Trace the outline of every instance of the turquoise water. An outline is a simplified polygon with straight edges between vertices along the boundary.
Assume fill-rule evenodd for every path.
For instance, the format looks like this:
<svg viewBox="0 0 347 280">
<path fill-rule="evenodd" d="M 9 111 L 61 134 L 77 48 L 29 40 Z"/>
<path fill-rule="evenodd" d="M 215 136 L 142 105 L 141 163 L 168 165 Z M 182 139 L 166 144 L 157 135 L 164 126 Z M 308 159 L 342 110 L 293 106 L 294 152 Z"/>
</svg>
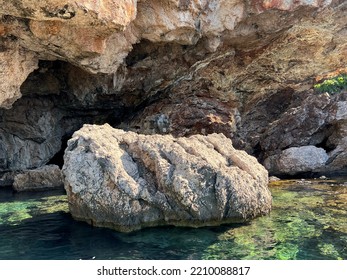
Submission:
<svg viewBox="0 0 347 280">
<path fill-rule="evenodd" d="M 258 218 L 245 225 L 234 225 L 196 229 L 168 227 L 153 228 L 126 234 L 113 231 L 108 229 L 94 228 L 84 223 L 75 221 L 69 216 L 66 195 L 61 191 L 38 193 L 23 193 L 15 194 L 10 190 L 0 190 L 0 259 L 125 259 L 347 259 L 347 187 L 336 181 L 303 181 L 284 181 L 270 185 L 274 200 L 273 210 L 269 216 Z"/>
</svg>

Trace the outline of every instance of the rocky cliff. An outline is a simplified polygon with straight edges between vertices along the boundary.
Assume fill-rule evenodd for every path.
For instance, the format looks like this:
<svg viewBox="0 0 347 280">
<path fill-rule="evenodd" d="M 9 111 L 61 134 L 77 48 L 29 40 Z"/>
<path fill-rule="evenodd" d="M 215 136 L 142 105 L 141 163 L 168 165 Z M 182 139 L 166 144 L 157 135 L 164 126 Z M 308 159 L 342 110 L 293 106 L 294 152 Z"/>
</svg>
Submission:
<svg viewBox="0 0 347 280">
<path fill-rule="evenodd" d="M 171 134 L 178 137 L 200 134 L 222 133 L 233 141 L 234 146 L 256 156 L 273 174 L 282 175 L 304 172 L 344 171 L 347 161 L 346 147 L 347 143 L 347 92 L 332 93 L 319 93 L 313 89 L 317 82 L 346 71 L 347 43 L 347 3 L 343 0 L 215 0 L 137 0 L 66 1 L 0 0 L 0 172 L 6 172 L 38 168 L 50 163 L 62 165 L 62 154 L 68 138 L 85 123 L 101 124 L 108 123 L 115 127 L 147 134 Z M 301 148 L 299 154 L 295 148 Z"/>
</svg>

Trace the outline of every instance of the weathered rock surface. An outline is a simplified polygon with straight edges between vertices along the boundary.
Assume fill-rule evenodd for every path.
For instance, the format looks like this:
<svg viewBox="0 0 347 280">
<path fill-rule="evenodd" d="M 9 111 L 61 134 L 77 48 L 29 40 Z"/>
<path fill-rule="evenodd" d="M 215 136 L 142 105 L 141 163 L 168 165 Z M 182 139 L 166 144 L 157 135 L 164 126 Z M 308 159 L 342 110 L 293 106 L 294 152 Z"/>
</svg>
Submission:
<svg viewBox="0 0 347 280">
<path fill-rule="evenodd" d="M 1 9 L 1 13 L 14 16 L 32 19 L 40 21 L 50 21 L 52 20 L 64 22 L 68 21 L 72 25 L 81 25 L 94 26 L 107 25 L 114 28 L 123 28 L 129 24 L 134 18 L 136 14 L 136 0 L 120 0 L 122 1 L 106 0 L 96 1 L 92 0 L 76 1 L 68 0 L 63 3 L 58 0 L 22 0 L 18 1 L 0 0 Z"/>
<path fill-rule="evenodd" d="M 335 120 L 332 132 L 330 136 L 327 140 L 327 146 L 332 148 L 330 149 L 329 156 L 328 164 L 329 170 L 345 174 L 347 170 L 347 120 L 346 107 L 347 101 L 340 101 L 335 104 L 336 119 Z M 347 100 L 347 93 L 343 94 L 344 98 L 343 100 Z"/>
<path fill-rule="evenodd" d="M 0 174 L 0 187 L 10 187 L 13 185 L 15 174 L 16 176 L 17 172 L 5 172 Z"/>
<path fill-rule="evenodd" d="M 347 72 L 345 60 L 347 53 L 346 15 L 347 3 L 341 0 L 279 0 L 181 1 L 137 0 L 69 1 L 2 1 L 0 6 L 0 64 L 5 66 L 0 68 L 0 107 L 12 110 L 0 109 L 0 172 L 36 168 L 48 163 L 62 150 L 65 140 L 85 123 L 109 123 L 113 126 L 146 134 L 171 134 L 177 137 L 198 134 L 222 133 L 233 141 L 234 146 L 256 156 L 262 164 L 269 157 L 279 156 L 288 148 L 312 145 L 325 150 L 329 158 L 321 172 L 345 169 L 345 106 L 345 92 L 335 96 L 315 93 L 312 87 L 316 82 L 334 74 Z M 22 99 L 13 104 L 22 95 Z"/>
<path fill-rule="evenodd" d="M 288 174 L 293 175 L 302 172 L 316 172 L 320 173 L 333 172 L 346 172 L 347 160 L 345 151 L 347 135 L 346 118 L 344 110 L 344 104 L 347 97 L 347 92 L 341 92 L 333 96 L 327 93 L 310 95 L 299 105 L 294 106 L 283 113 L 281 117 L 274 121 L 269 126 L 259 138 L 260 147 L 266 168 L 272 173 L 277 174 Z M 307 157 L 306 161 L 308 165 L 305 167 L 300 162 L 302 156 L 306 158 L 304 148 L 308 146 L 320 152 L 321 156 L 317 156 L 323 160 L 317 160 L 314 155 Z M 296 162 L 297 168 L 287 158 L 286 151 L 293 149 L 302 149 L 303 154 L 300 157 L 300 153 L 293 155 L 298 157 Z M 285 167 L 286 163 L 289 166 Z"/>
<path fill-rule="evenodd" d="M 60 62 L 40 62 L 39 69 L 30 74 L 28 78 L 21 87 L 23 97 L 14 104 L 11 110 L 0 110 L 0 172 L 18 171 L 37 168 L 51 162 L 61 165 L 62 158 L 55 163 L 55 155 L 61 153 L 64 148 L 63 140 L 68 138 L 85 123 L 104 123 L 111 116 L 115 121 L 122 112 L 120 99 L 116 94 L 112 94 L 112 79 L 107 76 L 96 77 L 80 69 Z"/>
<path fill-rule="evenodd" d="M 62 135 L 57 124 L 61 117 L 58 110 L 54 108 L 54 103 L 35 99 L 20 99 L 13 110 L 6 110 L 0 113 L 0 127 L 2 130 L 0 141 L 0 169 L 3 171 L 10 171 L 30 169 L 42 166 L 48 162 L 51 156 L 59 151 L 61 143 L 60 140 Z"/>
<path fill-rule="evenodd" d="M 144 40 L 148 40 L 154 43 L 173 42 L 184 45 L 195 45 L 200 38 L 204 42 L 206 50 L 214 52 L 225 42 L 237 41 L 236 37 L 251 38 L 246 40 L 253 42 L 258 33 L 273 33 L 286 28 L 293 18 L 287 22 L 281 18 L 271 15 L 272 20 L 277 22 L 268 23 L 260 21 L 255 18 L 250 24 L 246 23 L 249 19 L 276 9 L 291 12 L 301 7 L 323 8 L 330 4 L 332 0 L 320 1 L 260 1 L 256 0 L 208 1 L 184 1 L 172 0 L 168 1 L 150 0 L 138 1 L 134 0 L 74 1 L 66 1 L 62 3 L 56 0 L 42 1 L 8 1 L 2 0 L 0 4 L 0 36 L 6 39 L 15 38 L 21 47 L 26 50 L 29 54 L 36 53 L 36 59 L 49 60 L 60 59 L 71 63 L 94 73 L 117 73 L 117 70 L 132 49 L 134 44 Z M 17 88 L 21 85 L 22 81 L 18 79 Z M 29 63 L 19 60 L 19 64 Z"/>
<path fill-rule="evenodd" d="M 85 125 L 81 130 L 77 131 L 69 142 L 64 157 L 65 161 L 63 169 L 66 190 L 68 195 L 70 211 L 76 219 L 86 221 L 96 226 L 109 227 L 122 231 L 130 231 L 150 226 L 165 225 L 190 226 L 215 225 L 224 223 L 244 221 L 269 212 L 271 207 L 271 195 L 267 187 L 268 179 L 267 171 L 259 164 L 255 158 L 233 148 L 231 141 L 221 134 L 214 134 L 206 136 L 197 135 L 186 138 L 176 138 L 158 135 L 147 136 L 112 128 L 108 125 L 99 126 Z"/>
<path fill-rule="evenodd" d="M 281 154 L 269 157 L 265 160 L 264 165 L 267 169 L 272 171 L 273 173 L 282 175 L 285 174 L 292 175 L 300 173 L 309 172 L 317 172 L 323 168 L 329 158 L 328 155 L 324 149 L 313 146 L 302 146 L 300 147 L 294 147 L 284 150 Z"/>
<path fill-rule="evenodd" d="M 38 60 L 34 53 L 26 50 L 20 46 L 15 42 L 3 42 L 0 35 L 0 103 L 0 108 L 10 108 L 15 101 L 21 97 L 20 87 L 27 78 L 29 74 L 37 68 Z"/>
<path fill-rule="evenodd" d="M 17 192 L 30 191 L 36 191 L 52 189 L 57 188 L 63 188 L 63 180 L 62 173 L 59 167 L 55 165 L 48 165 L 32 170 L 26 170 L 14 176 L 14 180 L 13 187 Z"/>
</svg>

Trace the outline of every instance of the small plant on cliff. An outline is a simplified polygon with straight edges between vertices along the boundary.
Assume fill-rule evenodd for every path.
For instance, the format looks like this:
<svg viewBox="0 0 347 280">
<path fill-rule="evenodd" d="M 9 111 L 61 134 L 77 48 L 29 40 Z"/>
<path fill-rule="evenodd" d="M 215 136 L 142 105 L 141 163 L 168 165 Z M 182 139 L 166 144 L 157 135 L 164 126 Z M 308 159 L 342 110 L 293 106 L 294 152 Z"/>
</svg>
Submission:
<svg viewBox="0 0 347 280">
<path fill-rule="evenodd" d="M 324 82 L 314 85 L 314 87 L 317 91 L 321 93 L 326 92 L 332 94 L 340 92 L 345 89 L 347 89 L 347 74 L 342 74 L 333 78 L 325 80 Z"/>
</svg>

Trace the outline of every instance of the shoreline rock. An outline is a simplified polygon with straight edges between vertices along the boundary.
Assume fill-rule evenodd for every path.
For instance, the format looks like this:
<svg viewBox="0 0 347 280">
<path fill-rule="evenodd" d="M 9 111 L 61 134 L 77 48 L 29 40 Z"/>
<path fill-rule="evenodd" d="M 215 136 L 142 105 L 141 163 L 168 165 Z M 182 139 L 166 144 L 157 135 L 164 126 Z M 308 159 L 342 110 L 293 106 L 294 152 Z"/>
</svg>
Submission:
<svg viewBox="0 0 347 280">
<path fill-rule="evenodd" d="M 45 165 L 45 166 L 32 170 L 26 170 L 14 176 L 13 189 L 18 192 L 29 191 L 37 191 L 53 189 L 59 188 L 63 188 L 63 181 L 62 174 L 60 168 L 56 165 Z"/>
<path fill-rule="evenodd" d="M 0 187 L 11 187 L 13 186 L 14 178 L 18 173 L 19 172 L 5 172 L 1 174 L 0 175 Z"/>
<path fill-rule="evenodd" d="M 142 135 L 113 128 L 107 124 L 102 126 L 86 125 L 74 134 L 65 152 L 63 170 L 65 186 L 68 196 L 70 211 L 75 219 L 85 221 L 95 226 L 112 228 L 121 231 L 127 232 L 153 226 L 168 225 L 197 227 L 244 221 L 269 213 L 272 199 L 268 187 L 268 174 L 264 167 L 259 164 L 255 158 L 242 151 L 234 149 L 230 140 L 221 134 L 213 134 L 206 136 L 199 135 L 177 138 L 167 135 Z"/>
<path fill-rule="evenodd" d="M 313 146 L 302 146 L 300 147 L 293 147 L 283 150 L 281 154 L 269 157 L 264 161 L 264 165 L 267 170 L 272 170 L 273 174 L 286 175 L 293 175 L 302 173 L 307 172 L 312 172 L 317 171 L 323 168 L 327 161 L 329 157 L 324 149 Z"/>
</svg>

